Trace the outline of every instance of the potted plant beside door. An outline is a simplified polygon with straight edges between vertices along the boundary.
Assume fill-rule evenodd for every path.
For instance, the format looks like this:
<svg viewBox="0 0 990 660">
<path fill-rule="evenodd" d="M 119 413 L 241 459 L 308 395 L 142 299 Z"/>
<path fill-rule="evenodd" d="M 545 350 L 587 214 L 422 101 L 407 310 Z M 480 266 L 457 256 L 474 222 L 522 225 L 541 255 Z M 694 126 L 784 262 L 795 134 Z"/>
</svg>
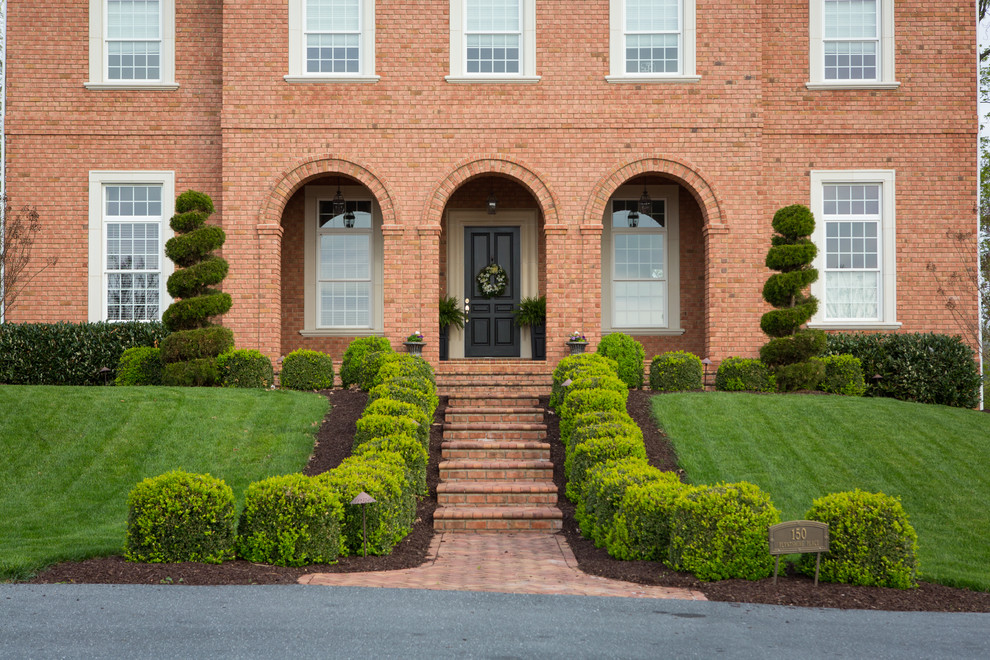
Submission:
<svg viewBox="0 0 990 660">
<path fill-rule="evenodd" d="M 546 296 L 522 298 L 515 313 L 515 323 L 521 327 L 529 327 L 531 332 L 532 360 L 546 360 L 545 348 L 546 338 L 545 332 L 546 314 Z"/>
<path fill-rule="evenodd" d="M 453 326 L 460 329 L 463 328 L 467 315 L 460 307 L 457 299 L 453 296 L 440 297 L 439 306 L 439 324 L 440 328 L 439 337 L 439 344 L 440 360 L 447 360 L 449 356 L 448 340 L 449 338 L 449 327 Z"/>
</svg>

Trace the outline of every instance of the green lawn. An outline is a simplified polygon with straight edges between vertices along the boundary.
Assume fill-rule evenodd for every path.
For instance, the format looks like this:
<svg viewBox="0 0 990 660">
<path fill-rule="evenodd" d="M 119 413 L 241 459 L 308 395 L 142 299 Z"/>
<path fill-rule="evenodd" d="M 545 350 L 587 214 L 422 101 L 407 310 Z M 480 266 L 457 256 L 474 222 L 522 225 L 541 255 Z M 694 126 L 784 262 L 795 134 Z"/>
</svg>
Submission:
<svg viewBox="0 0 990 660">
<path fill-rule="evenodd" d="M 680 464 L 692 483 L 751 481 L 770 493 L 784 520 L 803 519 L 814 498 L 833 492 L 859 489 L 899 496 L 918 534 L 922 578 L 929 581 L 990 591 L 990 414 L 940 406 L 909 403 L 888 399 L 823 396 L 710 393 L 706 394 L 667 394 L 653 397 L 653 414 L 676 448 Z"/>
<path fill-rule="evenodd" d="M 278 391 L 150 387 L 86 387 L 0 386 L 0 580 L 20 579 L 53 562 L 122 552 L 126 532 L 127 494 L 141 480 L 176 468 L 223 478 L 233 490 L 240 506 L 246 485 L 269 476 L 301 471 L 312 451 L 314 435 L 329 405 L 325 398 L 316 394 Z"/>
</svg>

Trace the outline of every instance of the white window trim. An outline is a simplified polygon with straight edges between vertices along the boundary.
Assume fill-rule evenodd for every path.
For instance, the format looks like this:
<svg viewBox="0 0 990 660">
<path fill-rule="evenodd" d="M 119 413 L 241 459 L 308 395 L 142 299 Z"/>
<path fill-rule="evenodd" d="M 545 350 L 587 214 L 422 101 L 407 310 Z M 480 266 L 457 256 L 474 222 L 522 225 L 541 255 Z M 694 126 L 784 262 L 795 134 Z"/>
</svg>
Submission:
<svg viewBox="0 0 990 660">
<path fill-rule="evenodd" d="M 133 185 L 162 185 L 162 222 L 160 234 L 160 301 L 159 318 L 172 301 L 167 291 L 166 281 L 174 271 L 174 263 L 164 255 L 164 247 L 167 240 L 174 235 L 168 223 L 174 212 L 175 188 L 175 174 L 171 171 L 89 171 L 88 273 L 88 321 L 93 322 L 107 321 L 107 284 L 105 268 L 106 258 L 105 248 L 104 187 L 112 184 Z"/>
<path fill-rule="evenodd" d="M 902 324 L 896 321 L 896 257 L 895 170 L 822 170 L 810 172 L 811 189 L 810 194 L 811 209 L 816 219 L 812 240 L 819 249 L 813 266 L 819 270 L 819 279 L 811 285 L 811 292 L 819 301 L 819 310 L 808 324 L 809 328 L 860 330 L 897 330 Z M 829 184 L 850 184 L 870 183 L 881 185 L 880 260 L 880 319 L 873 321 L 825 321 L 825 247 L 826 243 L 823 195 L 823 186 Z"/>
<path fill-rule="evenodd" d="M 362 0 L 361 13 L 361 53 L 360 72 L 355 74 L 327 73 L 307 73 L 305 63 L 306 44 L 305 31 L 305 0 L 288 0 L 288 33 L 289 37 L 288 58 L 288 74 L 282 77 L 288 83 L 377 83 L 381 77 L 375 74 L 375 0 Z"/>
<path fill-rule="evenodd" d="M 383 288 L 384 260 L 383 237 L 381 227 L 381 211 L 377 202 L 365 186 L 340 186 L 341 194 L 349 200 L 372 201 L 371 257 L 371 293 L 373 299 L 371 305 L 371 327 L 320 327 L 318 316 L 318 290 L 317 282 L 319 258 L 318 201 L 332 199 L 337 191 L 337 186 L 305 186 L 304 207 L 304 327 L 298 333 L 305 337 L 360 336 L 381 335 L 384 327 L 384 292 Z"/>
<path fill-rule="evenodd" d="M 696 0 L 681 0 L 681 72 L 676 74 L 663 73 L 649 74 L 630 74 L 625 71 L 625 0 L 610 0 L 610 74 L 605 79 L 610 83 L 686 83 L 697 82 L 702 79 L 696 72 Z"/>
<path fill-rule="evenodd" d="M 844 81 L 826 80 L 824 76 L 824 0 L 810 0 L 809 9 L 809 46 L 810 80 L 805 86 L 810 90 L 877 89 L 896 89 L 901 85 L 895 78 L 894 0 L 878 0 L 880 16 L 879 25 L 880 34 L 878 80 L 848 80 Z"/>
<path fill-rule="evenodd" d="M 466 69 L 466 56 L 465 35 L 466 21 L 465 0 L 450 0 L 449 18 L 450 22 L 450 41 L 449 52 L 450 74 L 444 78 L 448 83 L 501 83 L 534 84 L 540 82 L 540 77 L 536 73 L 536 0 L 521 0 L 522 20 L 521 69 L 519 74 L 467 74 Z"/>
<path fill-rule="evenodd" d="M 89 81 L 84 83 L 85 88 L 91 90 L 129 90 L 170 91 L 178 89 L 179 85 L 175 81 L 175 0 L 161 0 L 162 20 L 161 26 L 160 81 L 155 82 L 125 81 L 109 81 L 106 76 L 107 59 L 104 35 L 106 6 L 106 0 L 89 0 Z"/>
<path fill-rule="evenodd" d="M 601 241 L 602 333 L 621 332 L 638 335 L 682 335 L 686 331 L 681 327 L 680 300 L 680 254 L 679 231 L 679 185 L 647 185 L 646 189 L 651 199 L 665 199 L 665 267 L 667 271 L 667 282 L 665 320 L 666 326 L 621 327 L 612 325 L 612 282 L 613 264 L 612 223 L 612 199 L 639 199 L 643 190 L 642 186 L 625 185 L 617 189 L 609 199 L 602 219 L 603 229 Z"/>
</svg>

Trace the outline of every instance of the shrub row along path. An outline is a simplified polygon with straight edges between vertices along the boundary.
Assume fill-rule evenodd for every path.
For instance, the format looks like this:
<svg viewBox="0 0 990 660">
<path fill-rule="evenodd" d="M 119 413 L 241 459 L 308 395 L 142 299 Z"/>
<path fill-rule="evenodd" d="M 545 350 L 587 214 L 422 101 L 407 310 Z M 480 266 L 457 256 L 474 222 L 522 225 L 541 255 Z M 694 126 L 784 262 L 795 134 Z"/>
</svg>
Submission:
<svg viewBox="0 0 990 660">
<path fill-rule="evenodd" d="M 301 576 L 301 584 L 477 591 L 513 593 L 585 595 L 706 600 L 700 592 L 684 588 L 643 585 L 588 575 L 578 569 L 577 561 L 566 540 L 556 532 L 562 528 L 562 512 L 556 507 L 557 495 L 544 411 L 535 397 L 452 397 L 445 409 L 437 501 L 439 507 L 434 512 L 434 534 L 424 566 L 404 570 L 357 573 L 318 573 Z"/>
</svg>

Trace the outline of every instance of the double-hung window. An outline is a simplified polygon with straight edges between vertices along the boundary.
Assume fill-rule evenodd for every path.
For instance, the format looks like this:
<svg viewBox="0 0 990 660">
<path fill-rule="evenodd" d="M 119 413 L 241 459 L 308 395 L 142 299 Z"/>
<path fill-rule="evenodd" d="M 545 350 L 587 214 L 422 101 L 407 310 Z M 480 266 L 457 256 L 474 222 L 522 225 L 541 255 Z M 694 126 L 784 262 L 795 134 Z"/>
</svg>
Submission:
<svg viewBox="0 0 990 660">
<path fill-rule="evenodd" d="M 699 79 L 695 74 L 695 0 L 610 0 L 610 82 L 695 81 Z"/>
<path fill-rule="evenodd" d="M 288 82 L 376 82 L 379 78 L 375 74 L 374 20 L 375 14 L 374 0 L 289 0 L 288 14 L 289 22 L 289 73 L 283 78 Z"/>
<path fill-rule="evenodd" d="M 166 220 L 171 214 L 173 188 L 171 172 L 125 173 L 93 172 L 90 178 L 90 294 L 89 315 L 90 321 L 143 321 L 158 320 L 169 303 L 165 283 L 172 270 L 172 264 L 164 255 L 164 245 L 169 235 Z"/>
<path fill-rule="evenodd" d="M 895 87 L 893 60 L 893 0 L 811 0 L 810 9 L 811 61 L 811 88 L 876 87 Z"/>
<path fill-rule="evenodd" d="M 815 266 L 819 269 L 819 281 L 812 285 L 812 291 L 819 299 L 819 311 L 811 325 L 826 327 L 896 327 L 895 276 L 893 187 L 894 183 L 893 171 L 873 172 L 813 172 L 813 188 L 812 205 L 817 221 L 813 239 L 819 251 Z"/>
<path fill-rule="evenodd" d="M 174 89 L 174 49 L 175 45 L 174 0 L 90 0 L 90 81 L 85 85 L 92 89 L 121 88 L 148 89 Z"/>
<path fill-rule="evenodd" d="M 446 79 L 451 82 L 538 82 L 535 72 L 535 0 L 450 0 L 450 76 Z"/>
</svg>

